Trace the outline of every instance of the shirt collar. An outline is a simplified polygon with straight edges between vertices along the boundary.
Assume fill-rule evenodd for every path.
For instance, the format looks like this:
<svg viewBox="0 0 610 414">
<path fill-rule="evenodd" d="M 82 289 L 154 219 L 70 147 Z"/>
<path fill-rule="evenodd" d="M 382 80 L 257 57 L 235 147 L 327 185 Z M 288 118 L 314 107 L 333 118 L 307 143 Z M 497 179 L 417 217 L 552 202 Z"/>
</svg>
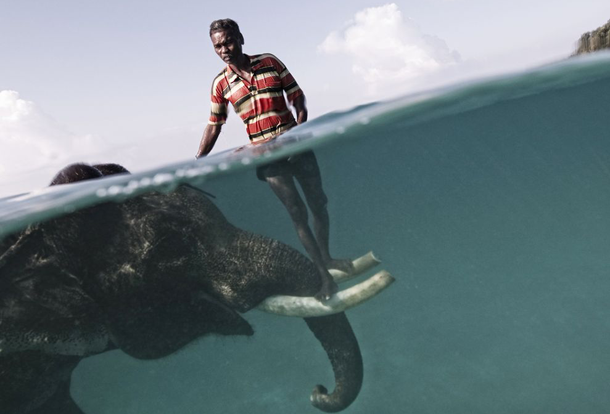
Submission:
<svg viewBox="0 0 610 414">
<path fill-rule="evenodd" d="M 230 65 L 227 65 L 227 70 L 229 74 L 233 74 L 237 75 L 233 70 Z M 250 55 L 244 54 L 244 55 L 250 62 L 251 64 L 252 60 L 251 56 Z"/>
</svg>

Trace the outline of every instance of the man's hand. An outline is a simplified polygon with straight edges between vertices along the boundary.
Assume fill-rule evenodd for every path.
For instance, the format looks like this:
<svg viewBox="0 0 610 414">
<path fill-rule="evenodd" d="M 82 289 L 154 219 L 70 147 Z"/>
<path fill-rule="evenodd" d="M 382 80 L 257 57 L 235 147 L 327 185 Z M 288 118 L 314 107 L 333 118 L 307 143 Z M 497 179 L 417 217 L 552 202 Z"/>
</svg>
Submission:
<svg viewBox="0 0 610 414">
<path fill-rule="evenodd" d="M 297 119 L 297 124 L 301 124 L 307 121 L 308 113 L 306 106 L 306 102 L 304 94 L 302 94 L 296 98 L 293 102 L 293 105 L 296 111 Z"/>
</svg>

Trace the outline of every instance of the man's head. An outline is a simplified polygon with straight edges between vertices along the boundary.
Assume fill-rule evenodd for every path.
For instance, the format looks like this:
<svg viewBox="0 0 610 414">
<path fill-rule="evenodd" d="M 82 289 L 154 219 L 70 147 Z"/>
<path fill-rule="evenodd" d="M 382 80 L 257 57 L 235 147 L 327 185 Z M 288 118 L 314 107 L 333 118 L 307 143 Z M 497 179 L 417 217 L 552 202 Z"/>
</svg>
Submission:
<svg viewBox="0 0 610 414">
<path fill-rule="evenodd" d="M 210 29 L 210 37 L 215 51 L 220 58 L 227 64 L 236 63 L 241 58 L 243 54 L 241 46 L 244 44 L 244 38 L 240 31 L 238 24 L 233 19 L 222 19 L 211 22 Z"/>
</svg>

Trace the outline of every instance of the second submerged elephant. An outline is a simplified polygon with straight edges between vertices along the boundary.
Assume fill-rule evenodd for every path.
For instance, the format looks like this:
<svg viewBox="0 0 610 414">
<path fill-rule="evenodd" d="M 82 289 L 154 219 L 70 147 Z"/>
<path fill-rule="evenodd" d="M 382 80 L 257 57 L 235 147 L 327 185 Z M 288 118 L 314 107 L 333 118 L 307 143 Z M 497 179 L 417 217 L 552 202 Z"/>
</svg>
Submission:
<svg viewBox="0 0 610 414">
<path fill-rule="evenodd" d="M 0 405 L 7 414 L 70 414 L 83 413 L 69 395 L 71 373 L 82 358 L 118 348 L 135 358 L 152 359 L 170 355 L 205 334 L 252 335 L 253 329 L 240 314 L 249 311 L 270 297 L 278 295 L 311 296 L 318 290 L 319 276 L 312 262 L 295 250 L 277 241 L 240 230 L 230 224 L 214 204 L 199 190 L 184 185 L 171 194 L 149 193 L 120 203 L 105 203 L 35 225 L 0 242 L 0 384 Z M 335 373 L 335 390 L 329 394 L 323 386 L 317 386 L 311 397 L 313 405 L 324 411 L 335 412 L 346 408 L 356 399 L 362 385 L 363 369 L 359 345 L 344 313 L 304 319 L 326 351 Z M 65 182 L 94 178 L 107 174 L 103 167 L 69 166 L 56 177 Z"/>
</svg>

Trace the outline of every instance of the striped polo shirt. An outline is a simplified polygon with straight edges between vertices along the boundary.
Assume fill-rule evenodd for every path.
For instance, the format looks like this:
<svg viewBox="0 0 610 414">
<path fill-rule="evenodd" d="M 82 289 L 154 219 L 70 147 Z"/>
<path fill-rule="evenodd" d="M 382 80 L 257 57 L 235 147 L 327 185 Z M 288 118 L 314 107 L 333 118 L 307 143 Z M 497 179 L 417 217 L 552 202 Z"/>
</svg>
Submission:
<svg viewBox="0 0 610 414">
<path fill-rule="evenodd" d="M 291 74 L 282 62 L 271 54 L 262 54 L 249 57 L 253 74 L 251 82 L 239 76 L 228 66 L 214 79 L 211 94 L 211 115 L 208 124 L 215 125 L 221 125 L 225 123 L 228 115 L 227 103 L 231 102 L 235 111 L 243 121 L 251 141 L 256 143 L 271 139 L 284 132 L 296 125 L 296 121 L 284 98 L 284 90 L 290 103 L 303 93 Z"/>
</svg>

